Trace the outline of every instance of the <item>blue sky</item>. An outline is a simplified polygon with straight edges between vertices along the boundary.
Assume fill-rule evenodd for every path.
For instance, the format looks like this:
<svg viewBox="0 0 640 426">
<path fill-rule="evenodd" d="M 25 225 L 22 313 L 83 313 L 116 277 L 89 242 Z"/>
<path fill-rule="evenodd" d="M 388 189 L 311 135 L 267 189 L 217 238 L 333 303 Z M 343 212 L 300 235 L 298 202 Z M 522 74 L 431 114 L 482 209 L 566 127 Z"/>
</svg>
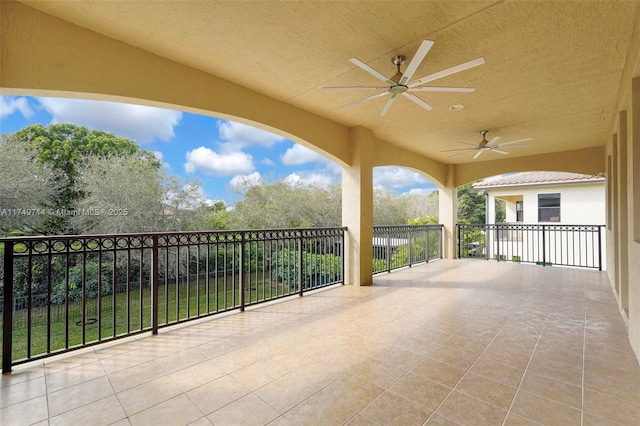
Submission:
<svg viewBox="0 0 640 426">
<path fill-rule="evenodd" d="M 168 174 L 200 180 L 202 196 L 210 200 L 222 200 L 231 205 L 240 198 L 235 189 L 240 182 L 271 182 L 283 178 L 290 182 L 324 186 L 341 182 L 341 167 L 313 151 L 280 136 L 236 122 L 178 111 L 129 104 L 73 99 L 0 96 L 0 129 L 2 133 L 10 133 L 32 124 L 70 123 L 107 131 L 136 141 L 142 148 L 153 152 L 160 158 Z M 376 167 L 374 171 L 374 187 L 397 191 L 401 194 L 416 193 L 427 194 L 437 187 L 421 175 L 407 169 L 396 167 Z"/>
</svg>

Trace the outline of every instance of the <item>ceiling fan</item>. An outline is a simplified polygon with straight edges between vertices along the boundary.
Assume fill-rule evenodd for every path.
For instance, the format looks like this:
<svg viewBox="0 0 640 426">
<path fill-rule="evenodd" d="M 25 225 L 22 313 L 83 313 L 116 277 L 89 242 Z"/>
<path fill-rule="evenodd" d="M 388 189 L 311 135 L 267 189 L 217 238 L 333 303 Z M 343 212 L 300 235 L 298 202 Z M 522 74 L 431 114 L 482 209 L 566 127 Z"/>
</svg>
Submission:
<svg viewBox="0 0 640 426">
<path fill-rule="evenodd" d="M 342 106 L 341 110 L 373 99 L 389 95 L 391 96 L 384 105 L 379 116 L 384 116 L 396 98 L 401 95 L 428 111 L 433 109 L 430 105 L 418 97 L 414 92 L 446 92 L 469 93 L 475 92 L 475 88 L 422 86 L 421 85 L 452 74 L 466 70 L 485 63 L 483 57 L 451 67 L 415 80 L 411 80 L 413 75 L 433 45 L 434 41 L 424 40 L 403 74 L 400 69 L 406 60 L 405 56 L 400 55 L 393 58 L 392 62 L 397 68 L 396 74 L 389 78 L 356 58 L 350 58 L 349 61 L 385 83 L 387 86 L 347 86 L 323 87 L 324 90 L 365 90 L 377 92 L 373 95 Z"/>
<path fill-rule="evenodd" d="M 475 159 L 488 150 L 494 152 L 505 155 L 509 153 L 501 149 L 502 147 L 509 146 L 513 148 L 532 146 L 532 144 L 519 144 L 533 139 L 530 137 L 511 141 L 500 144 L 496 143 L 500 137 L 498 136 L 493 137 L 491 140 L 487 141 L 486 136 L 489 132 L 487 129 L 480 132 L 483 138 L 478 145 L 465 142 L 460 142 L 458 143 L 470 146 L 472 148 L 465 148 L 444 150 L 440 152 L 463 151 L 448 157 L 452 157 L 463 154 L 469 151 L 479 151 L 472 157 Z"/>
</svg>

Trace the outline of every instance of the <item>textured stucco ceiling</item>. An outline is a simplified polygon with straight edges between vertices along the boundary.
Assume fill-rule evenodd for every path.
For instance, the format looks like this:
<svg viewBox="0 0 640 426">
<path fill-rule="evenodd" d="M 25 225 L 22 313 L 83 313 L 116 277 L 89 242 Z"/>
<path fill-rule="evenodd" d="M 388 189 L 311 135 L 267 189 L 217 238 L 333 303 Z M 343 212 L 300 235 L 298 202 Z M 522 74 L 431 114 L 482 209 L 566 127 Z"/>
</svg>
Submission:
<svg viewBox="0 0 640 426">
<path fill-rule="evenodd" d="M 532 136 L 534 146 L 507 150 L 514 157 L 605 145 L 611 131 L 622 73 L 638 11 L 637 1 L 423 1 L 375 2 L 353 1 L 336 2 L 216 1 L 189 2 L 157 1 L 45 1 L 22 1 L 32 7 L 107 36 L 223 78 L 349 126 L 367 126 L 380 138 L 445 163 L 464 163 L 472 161 L 473 152 L 453 157 L 441 150 L 463 147 L 456 142 L 480 142 L 479 130 L 488 129 L 503 142 Z M 425 93 L 418 95 L 435 108 L 428 112 L 401 97 L 383 118 L 378 115 L 385 101 L 384 97 L 343 110 L 339 107 L 368 95 L 358 91 L 323 91 L 322 86 L 349 85 L 379 85 L 377 80 L 347 60 L 356 57 L 389 77 L 396 72 L 390 58 L 401 53 L 410 59 L 425 38 L 436 43 L 413 77 L 420 77 L 483 56 L 487 64 L 434 81 L 432 85 L 476 87 L 475 94 Z M 480 160 L 502 159 L 500 154 L 486 153 Z M 448 108 L 457 103 L 466 107 L 454 113 Z"/>
</svg>

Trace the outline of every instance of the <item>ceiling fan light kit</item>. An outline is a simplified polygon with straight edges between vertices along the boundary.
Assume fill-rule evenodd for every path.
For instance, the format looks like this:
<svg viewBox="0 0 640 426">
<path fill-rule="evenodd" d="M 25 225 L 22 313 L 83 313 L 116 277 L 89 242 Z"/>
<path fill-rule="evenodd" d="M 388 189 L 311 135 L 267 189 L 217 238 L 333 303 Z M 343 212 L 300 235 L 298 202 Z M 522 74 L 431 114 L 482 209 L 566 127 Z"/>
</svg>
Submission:
<svg viewBox="0 0 640 426">
<path fill-rule="evenodd" d="M 342 110 L 379 97 L 390 96 L 380 112 L 380 116 L 384 116 L 399 94 L 427 111 L 434 109 L 413 92 L 435 92 L 468 93 L 474 92 L 476 88 L 458 87 L 426 86 L 422 85 L 435 80 L 484 64 L 486 60 L 482 57 L 446 69 L 415 80 L 410 80 L 434 44 L 432 40 L 424 40 L 402 74 L 401 67 L 406 62 L 406 57 L 402 55 L 393 56 L 392 62 L 397 68 L 396 74 L 390 78 L 369 66 L 355 57 L 348 60 L 371 75 L 384 82 L 387 86 L 345 86 L 323 87 L 324 90 L 365 90 L 379 92 L 342 106 Z"/>
</svg>

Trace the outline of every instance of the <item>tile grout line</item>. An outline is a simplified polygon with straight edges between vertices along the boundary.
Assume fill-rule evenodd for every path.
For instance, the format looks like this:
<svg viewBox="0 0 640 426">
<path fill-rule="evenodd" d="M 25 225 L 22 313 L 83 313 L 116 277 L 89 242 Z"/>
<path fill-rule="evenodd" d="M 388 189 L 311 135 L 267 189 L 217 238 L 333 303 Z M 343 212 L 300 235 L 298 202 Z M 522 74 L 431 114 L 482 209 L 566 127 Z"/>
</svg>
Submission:
<svg viewBox="0 0 640 426">
<path fill-rule="evenodd" d="M 580 425 L 584 426 L 584 414 L 585 382 L 585 376 L 586 354 L 586 339 L 587 303 L 586 284 L 585 282 L 584 304 L 583 313 L 584 311 L 583 326 L 583 337 L 582 364 L 581 387 L 581 407 L 580 414 L 581 412 L 580 421 Z"/>
<path fill-rule="evenodd" d="M 537 347 L 541 339 L 552 311 L 558 305 L 554 305 L 548 312 L 546 316 L 544 324 L 541 330 L 537 340 L 534 346 L 530 357 L 525 368 L 522 376 L 507 412 L 507 416 L 511 411 L 520 390 L 525 377 L 534 355 Z M 503 421 L 502 426 L 505 426 L 507 417 Z"/>
<path fill-rule="evenodd" d="M 474 361 L 464 373 L 462 376 L 451 389 L 449 393 L 444 397 L 432 412 L 432 413 L 427 419 L 424 424 L 426 425 L 436 412 L 442 405 L 447 398 L 453 393 L 455 389 L 462 380 L 466 377 L 469 372 L 475 365 L 482 356 L 504 328 L 508 322 L 508 321 L 512 319 L 516 312 L 522 305 L 526 299 L 531 293 L 536 286 L 533 286 L 522 299 L 507 320 L 505 320 L 503 324 L 495 335 L 487 344 L 480 354 L 476 358 Z M 511 407 L 510 406 L 506 413 L 505 418 L 506 419 L 509 413 Z M 480 311 L 475 315 L 477 315 L 485 309 L 488 304 Z M 453 335 L 446 340 L 448 341 Z M 517 395 L 517 389 L 516 392 Z M 514 397 L 515 400 L 515 394 Z M 503 423 L 504 426 L 504 420 Z"/>
</svg>

